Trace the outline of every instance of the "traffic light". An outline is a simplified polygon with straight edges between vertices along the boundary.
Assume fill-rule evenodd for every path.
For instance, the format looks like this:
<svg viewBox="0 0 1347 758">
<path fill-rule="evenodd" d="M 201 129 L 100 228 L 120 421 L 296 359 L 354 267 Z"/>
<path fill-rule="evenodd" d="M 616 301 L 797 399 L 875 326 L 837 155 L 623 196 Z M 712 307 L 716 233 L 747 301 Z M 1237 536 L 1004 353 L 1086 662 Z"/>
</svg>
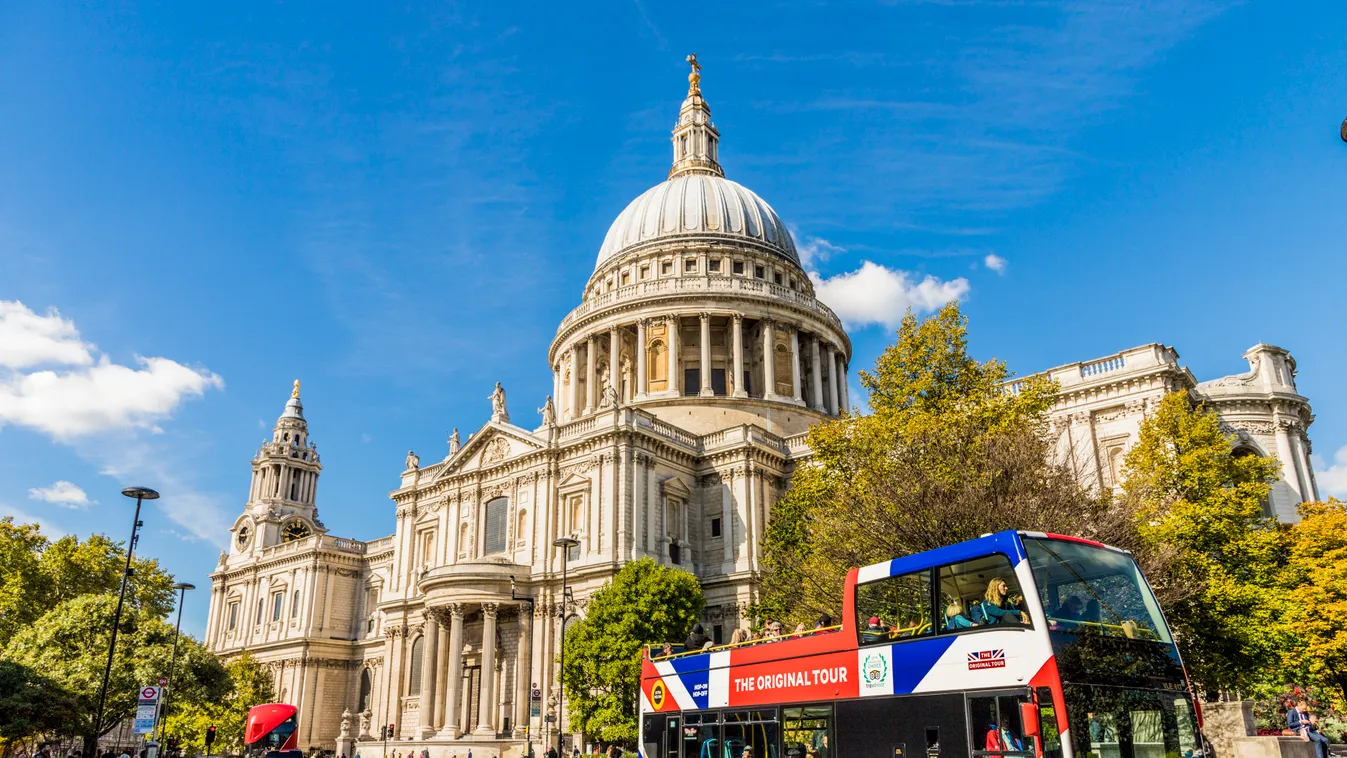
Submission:
<svg viewBox="0 0 1347 758">
<path fill-rule="evenodd" d="M 212 725 L 206 730 L 204 743 L 207 752 L 209 752 L 210 748 L 216 737 L 216 727 Z"/>
</svg>

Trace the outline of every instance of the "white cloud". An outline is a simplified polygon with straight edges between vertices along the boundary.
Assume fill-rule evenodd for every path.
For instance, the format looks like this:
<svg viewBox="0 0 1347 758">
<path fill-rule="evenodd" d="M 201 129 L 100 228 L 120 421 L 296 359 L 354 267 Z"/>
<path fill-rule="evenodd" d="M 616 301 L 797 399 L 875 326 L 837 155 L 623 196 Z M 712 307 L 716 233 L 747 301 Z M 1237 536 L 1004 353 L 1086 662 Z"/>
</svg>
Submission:
<svg viewBox="0 0 1347 758">
<path fill-rule="evenodd" d="M 179 538 L 190 541 L 194 539 L 224 547 L 231 519 L 224 507 L 227 497 L 218 494 L 198 491 L 190 473 L 190 465 L 185 464 L 175 452 L 164 452 L 163 445 L 101 437 L 80 444 L 77 448 L 83 457 L 104 462 L 100 473 L 122 482 L 153 487 L 162 497 L 153 502 L 159 512 L 182 529 L 173 531 Z"/>
<path fill-rule="evenodd" d="M 1003 257 L 993 254 L 988 254 L 984 259 L 984 265 L 989 269 L 999 274 L 1004 274 L 1008 265 L 1008 261 Z"/>
<path fill-rule="evenodd" d="M 43 535 L 49 538 L 55 539 L 67 535 L 68 531 L 47 520 L 0 502 L 0 518 L 12 517 L 17 524 L 25 524 L 34 523 L 38 524 Z"/>
<path fill-rule="evenodd" d="M 29 489 L 29 498 L 71 509 L 83 509 L 96 502 L 89 499 L 86 492 L 80 487 L 71 482 L 63 480 L 59 480 L 48 487 Z"/>
<path fill-rule="evenodd" d="M 1313 456 L 1314 472 L 1316 480 L 1321 496 L 1331 496 L 1341 498 L 1347 498 L 1347 444 L 1336 451 L 1331 465 L 1327 464 L 1320 455 Z"/>
<path fill-rule="evenodd" d="M 896 328 L 909 307 L 917 313 L 929 312 L 949 301 L 963 297 L 969 290 L 969 283 L 964 277 L 945 281 L 929 274 L 919 281 L 914 281 L 908 272 L 890 268 L 865 260 L 859 269 L 825 279 L 815 272 L 810 272 L 810 278 L 814 283 L 817 297 L 831 307 L 848 327 L 859 328 L 871 324 L 879 324 L 892 329 Z"/>
<path fill-rule="evenodd" d="M 845 248 L 834 244 L 827 240 L 820 237 L 799 235 L 799 231 L 792 229 L 793 236 L 798 240 L 797 250 L 801 263 L 807 270 L 812 268 L 819 262 L 837 253 L 845 252 Z"/>
<path fill-rule="evenodd" d="M 60 442 L 98 432 L 140 428 L 158 431 L 154 423 L 171 415 L 185 398 L 202 395 L 208 388 L 223 389 L 223 379 L 208 370 L 192 368 L 163 357 L 136 358 L 139 368 L 115 364 L 105 355 L 95 355 L 93 346 L 83 341 L 73 323 L 53 311 L 41 317 L 19 302 L 4 302 L 0 304 L 0 426 L 15 424 L 41 430 Z M 40 370 L 24 371 L 41 364 L 56 366 Z"/>
<path fill-rule="evenodd" d="M 23 369 L 43 364 L 55 364 L 69 366 L 85 366 L 94 363 L 90 345 L 83 342 L 73 322 L 60 316 L 56 309 L 50 309 L 46 315 L 38 315 L 19 301 L 0 301 L 0 368 Z"/>
</svg>

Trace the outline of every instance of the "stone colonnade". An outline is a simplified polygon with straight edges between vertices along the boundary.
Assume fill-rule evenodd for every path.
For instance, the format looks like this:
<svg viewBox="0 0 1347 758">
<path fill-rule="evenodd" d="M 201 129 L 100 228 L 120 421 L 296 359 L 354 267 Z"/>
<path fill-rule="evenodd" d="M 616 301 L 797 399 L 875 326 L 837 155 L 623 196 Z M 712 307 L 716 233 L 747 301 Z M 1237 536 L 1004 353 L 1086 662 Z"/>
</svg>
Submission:
<svg viewBox="0 0 1347 758">
<path fill-rule="evenodd" d="M 478 606 L 482 616 L 482 636 L 480 648 L 481 672 L 476 693 L 465 691 L 463 674 L 464 622 L 470 609 L 467 604 L 453 603 L 427 609 L 422 650 L 420 689 L 410 695 L 419 695 L 420 720 L 415 739 L 454 739 L 468 734 L 494 738 L 497 734 L 495 707 L 502 682 L 496 665 L 498 626 L 501 604 L 485 601 Z M 513 712 L 509 720 L 514 730 L 520 730 L 528 720 L 530 682 L 521 674 L 516 673 L 516 691 L 511 698 Z M 524 603 L 518 614 L 518 661 L 527 662 L 531 657 L 532 609 Z M 468 706 L 475 693 L 478 702 L 476 723 L 466 723 L 471 710 Z"/>
<path fill-rule="evenodd" d="M 745 316 L 740 313 L 705 311 L 695 314 L 673 314 L 608 325 L 605 329 L 572 340 L 569 347 L 560 353 L 554 369 L 554 393 L 564 419 L 575 419 L 607 406 L 600 385 L 620 393 L 620 400 L 633 402 L 682 396 L 756 398 L 794 404 L 834 416 L 849 407 L 846 352 L 823 335 L 805 330 L 803 326 L 769 318 L 755 319 L 761 338 L 759 347 L 745 345 Z M 712 387 L 712 318 L 726 318 L 729 340 L 728 382 L 722 394 Z M 700 386 L 683 387 L 682 326 L 685 318 L 699 319 L 697 364 Z M 777 334 L 788 334 L 789 395 L 777 389 Z M 750 393 L 744 386 L 747 350 L 760 350 L 762 387 Z M 623 339 L 634 327 L 635 337 L 633 388 L 622 390 L 631 366 L 623 360 Z M 599 362 L 606 357 L 606 372 L 601 372 Z M 652 357 L 666 365 L 650 366 Z"/>
</svg>

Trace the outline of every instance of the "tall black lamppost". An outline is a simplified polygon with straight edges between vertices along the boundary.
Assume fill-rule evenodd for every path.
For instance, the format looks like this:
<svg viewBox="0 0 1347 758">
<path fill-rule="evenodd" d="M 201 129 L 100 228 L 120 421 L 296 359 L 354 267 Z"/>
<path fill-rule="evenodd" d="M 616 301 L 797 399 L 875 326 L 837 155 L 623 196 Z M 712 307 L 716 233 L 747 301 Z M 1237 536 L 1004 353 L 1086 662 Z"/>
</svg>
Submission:
<svg viewBox="0 0 1347 758">
<path fill-rule="evenodd" d="M 562 748 L 562 741 L 564 717 L 564 682 L 560 682 L 565 663 L 565 629 L 567 617 L 566 602 L 568 597 L 567 574 L 569 551 L 580 544 L 578 539 L 568 536 L 559 538 L 553 542 L 553 546 L 561 549 L 563 560 L 562 593 L 562 610 L 560 652 L 559 693 L 559 700 L 557 717 L 558 729 L 558 748 Z"/>
<path fill-rule="evenodd" d="M 121 582 L 118 602 L 115 611 L 107 660 L 99 697 L 97 713 L 94 722 L 93 741 L 85 746 L 85 755 L 91 758 L 96 751 L 97 742 L 102 730 L 102 722 L 110 673 L 114 656 L 121 614 L 129 578 L 132 574 L 131 563 L 138 536 L 138 530 L 142 523 L 139 518 L 143 500 L 154 500 L 159 498 L 159 494 L 154 490 L 143 487 L 128 487 L 121 492 L 124 496 L 136 499 L 136 506 L 131 537 L 126 549 L 126 563 Z"/>
<path fill-rule="evenodd" d="M 159 720 L 159 741 L 162 745 L 168 710 L 169 700 L 171 696 L 176 662 L 176 657 L 180 632 L 182 612 L 186 591 L 196 589 L 193 584 L 182 582 L 173 584 L 173 589 L 180 591 L 180 599 L 178 604 L 175 634 L 167 685 L 163 697 L 163 704 L 160 711 Z"/>
</svg>

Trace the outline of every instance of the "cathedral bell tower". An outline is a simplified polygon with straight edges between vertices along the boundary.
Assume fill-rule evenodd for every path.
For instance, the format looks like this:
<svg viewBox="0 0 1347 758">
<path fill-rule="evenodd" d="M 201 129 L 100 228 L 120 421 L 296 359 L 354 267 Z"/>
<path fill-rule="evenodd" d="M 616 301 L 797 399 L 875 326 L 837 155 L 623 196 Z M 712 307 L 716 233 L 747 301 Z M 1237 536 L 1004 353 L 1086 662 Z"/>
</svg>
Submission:
<svg viewBox="0 0 1347 758">
<path fill-rule="evenodd" d="M 274 427 L 272 438 L 264 443 L 251 461 L 252 475 L 249 498 L 244 515 L 237 520 L 232 531 L 231 552 L 235 554 L 251 552 L 282 543 L 303 539 L 326 531 L 317 517 L 316 488 L 321 467 L 316 446 L 308 439 L 308 430 L 300 395 L 300 382 L 296 379 L 292 393 Z"/>
</svg>

